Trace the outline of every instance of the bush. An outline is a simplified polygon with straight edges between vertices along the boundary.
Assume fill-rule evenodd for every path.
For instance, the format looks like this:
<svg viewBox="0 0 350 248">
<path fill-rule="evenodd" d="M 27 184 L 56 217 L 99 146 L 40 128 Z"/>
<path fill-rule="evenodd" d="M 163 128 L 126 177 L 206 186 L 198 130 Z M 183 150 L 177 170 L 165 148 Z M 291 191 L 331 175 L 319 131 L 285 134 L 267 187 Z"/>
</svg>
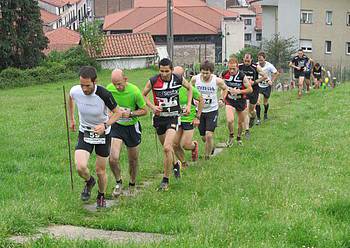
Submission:
<svg viewBox="0 0 350 248">
<path fill-rule="evenodd" d="M 63 58 L 63 62 L 69 70 L 76 72 L 78 72 L 81 66 L 84 66 L 89 65 L 94 67 L 98 70 L 102 69 L 101 68 L 100 64 L 94 59 L 90 57 L 89 56 L 85 50 L 80 46 L 77 47 L 73 48 L 72 48 L 65 52 Z"/>
</svg>

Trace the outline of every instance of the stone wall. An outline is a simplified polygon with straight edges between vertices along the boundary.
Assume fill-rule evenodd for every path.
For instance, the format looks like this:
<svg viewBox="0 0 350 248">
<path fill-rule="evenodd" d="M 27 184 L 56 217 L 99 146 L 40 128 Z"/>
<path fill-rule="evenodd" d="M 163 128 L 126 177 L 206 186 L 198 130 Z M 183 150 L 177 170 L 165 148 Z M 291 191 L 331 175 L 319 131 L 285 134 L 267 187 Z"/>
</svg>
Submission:
<svg viewBox="0 0 350 248">
<path fill-rule="evenodd" d="M 178 65 L 191 64 L 200 63 L 207 59 L 208 60 L 212 62 L 215 62 L 215 44 L 191 44 L 187 45 L 175 45 L 174 48 L 174 65 Z"/>
</svg>

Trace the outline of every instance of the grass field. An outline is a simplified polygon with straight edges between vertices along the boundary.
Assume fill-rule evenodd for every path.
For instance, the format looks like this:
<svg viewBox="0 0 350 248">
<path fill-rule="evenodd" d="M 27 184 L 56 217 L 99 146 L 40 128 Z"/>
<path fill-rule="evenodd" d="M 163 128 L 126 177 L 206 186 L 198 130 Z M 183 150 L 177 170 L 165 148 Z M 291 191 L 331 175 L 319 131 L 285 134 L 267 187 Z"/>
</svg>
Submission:
<svg viewBox="0 0 350 248">
<path fill-rule="evenodd" d="M 274 93 L 271 100 L 270 121 L 252 129 L 252 139 L 244 142 L 244 147 L 233 146 L 209 161 L 200 161 L 185 171 L 180 182 L 170 178 L 170 191 L 161 193 L 154 191 L 161 179 L 162 157 L 156 155 L 154 133 L 149 116 L 142 118 L 143 136 L 138 183 L 151 179 L 152 185 L 135 198 L 123 198 L 118 206 L 103 212 L 91 213 L 85 210 L 79 196 L 84 183 L 74 172 L 75 190 L 71 192 L 70 185 L 62 91 L 62 84 L 68 89 L 79 82 L 71 81 L 0 91 L 0 247 L 16 246 L 7 240 L 9 236 L 21 234 L 29 235 L 50 224 L 67 224 L 112 230 L 151 232 L 174 235 L 173 239 L 143 246 L 150 247 L 302 247 L 350 248 L 350 242 L 350 128 L 349 100 L 350 84 L 344 84 L 333 90 L 315 91 L 300 100 L 296 100 L 296 92 Z M 45 237 L 26 245 L 26 247 L 108 247 L 108 243 L 101 241 L 80 241 L 56 240 Z M 131 82 L 137 83 L 141 88 L 154 71 L 138 70 L 127 74 Z M 222 110 L 216 137 L 217 142 L 226 140 L 227 132 Z M 103 71 L 99 76 L 101 84 L 106 85 L 109 81 L 109 71 Z M 128 181 L 125 152 L 122 157 L 124 183 Z M 108 195 L 110 195 L 114 182 L 108 169 L 109 177 Z M 140 244 L 125 244 L 114 247 L 140 247 Z M 75 145 L 77 135 L 73 134 L 71 144 Z M 90 160 L 90 169 L 94 172 L 94 160 Z M 91 202 L 96 198 L 96 187 Z M 203 143 L 200 149 L 203 153 Z"/>
</svg>

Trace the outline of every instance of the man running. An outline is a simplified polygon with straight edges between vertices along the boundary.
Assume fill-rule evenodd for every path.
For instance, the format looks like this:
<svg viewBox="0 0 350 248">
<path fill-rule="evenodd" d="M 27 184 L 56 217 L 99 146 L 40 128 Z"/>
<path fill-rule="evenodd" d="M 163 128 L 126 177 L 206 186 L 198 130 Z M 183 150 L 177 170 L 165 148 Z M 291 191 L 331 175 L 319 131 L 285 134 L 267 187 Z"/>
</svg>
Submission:
<svg viewBox="0 0 350 248">
<path fill-rule="evenodd" d="M 244 126 L 245 116 L 244 111 L 247 106 L 246 95 L 253 91 L 252 87 L 246 75 L 241 71 L 239 71 L 237 58 L 232 57 L 228 62 L 228 70 L 222 73 L 222 77 L 225 81 L 226 85 L 229 87 L 230 91 L 229 93 L 223 96 L 226 106 L 226 116 L 227 124 L 229 131 L 229 138 L 227 142 L 227 146 L 230 147 L 233 145 L 234 135 L 234 115 L 236 110 L 238 117 L 238 126 L 237 141 L 238 145 L 243 145 L 242 141 L 241 136 Z"/>
<path fill-rule="evenodd" d="M 259 97 L 258 102 L 256 106 L 257 121 L 256 124 L 259 125 L 261 124 L 260 115 L 261 110 L 260 103 L 263 97 L 264 111 L 264 120 L 268 120 L 268 115 L 267 115 L 269 107 L 269 103 L 268 103 L 271 92 L 272 87 L 274 84 L 279 74 L 279 73 L 275 67 L 270 62 L 266 61 L 266 54 L 263 52 L 259 52 L 258 55 L 258 64 L 267 75 L 267 80 L 263 81 L 258 84 L 259 86 Z"/>
<path fill-rule="evenodd" d="M 239 70 L 240 70 L 246 75 L 252 86 L 253 92 L 247 95 L 249 102 L 249 104 L 248 113 L 244 112 L 246 113 L 245 122 L 245 135 L 248 140 L 250 137 L 250 133 L 249 128 L 251 128 L 254 124 L 254 123 L 256 116 L 255 107 L 257 103 L 260 89 L 259 88 L 259 83 L 266 80 L 267 79 L 267 75 L 263 72 L 262 68 L 257 64 L 253 63 L 252 59 L 252 55 L 250 53 L 246 53 L 244 56 L 243 63 L 239 64 Z M 259 79 L 259 75 L 261 76 Z"/>
<path fill-rule="evenodd" d="M 298 79 L 298 97 L 299 99 L 302 95 L 302 91 L 304 83 L 305 77 L 305 68 L 308 62 L 309 62 L 309 58 L 305 55 L 302 49 L 299 49 L 298 52 L 297 56 L 293 57 L 293 59 L 289 62 L 289 66 L 293 68 L 294 68 L 294 76 L 297 81 Z"/>
<path fill-rule="evenodd" d="M 314 87 L 315 89 L 319 89 L 321 85 L 323 80 L 322 80 L 324 77 L 324 73 L 327 71 L 318 63 L 316 63 L 312 69 L 312 74 L 314 83 Z"/>
<path fill-rule="evenodd" d="M 172 165 L 175 177 L 176 178 L 180 178 L 180 164 L 175 161 L 173 148 L 175 135 L 178 128 L 178 121 L 181 111 L 179 96 L 179 91 L 182 85 L 188 90 L 187 94 L 188 100 L 185 111 L 183 111 L 185 116 L 190 113 L 192 97 L 192 87 L 186 80 L 172 73 L 173 71 L 173 67 L 172 63 L 169 59 L 165 58 L 159 62 L 159 74 L 151 78 L 147 83 L 142 93 L 146 101 L 147 105 L 154 112 L 153 125 L 155 128 L 160 141 L 163 146 L 164 160 L 164 174 L 159 190 L 168 191 L 169 179 L 169 173 Z M 153 103 L 147 96 L 151 90 L 153 94 Z"/>
<path fill-rule="evenodd" d="M 205 159 L 209 159 L 214 150 L 214 131 L 217 126 L 218 116 L 218 107 L 219 107 L 217 95 L 218 87 L 225 92 L 227 91 L 227 87 L 222 79 L 213 74 L 214 68 L 214 64 L 208 61 L 204 61 L 200 66 L 201 73 L 191 78 L 191 82 L 199 91 L 201 93 L 204 100 L 204 106 L 200 118 L 199 131 L 203 141 L 205 142 Z"/>
<path fill-rule="evenodd" d="M 95 68 L 90 66 L 83 66 L 80 70 L 80 85 L 73 86 L 70 91 L 69 105 L 70 121 L 70 127 L 74 132 L 76 129 L 74 114 L 74 105 L 77 105 L 79 116 L 79 131 L 78 142 L 75 151 L 75 162 L 79 176 L 85 180 L 86 184 L 81 194 L 81 200 L 86 201 L 90 200 L 91 190 L 96 183 L 93 176 L 91 176 L 88 167 L 88 161 L 91 153 L 95 148 L 96 158 L 96 172 L 98 179 L 98 185 L 97 208 L 106 208 L 105 193 L 107 184 L 106 165 L 110 150 L 110 126 L 122 115 L 111 93 L 101 86 L 96 85 L 97 74 Z M 113 113 L 108 119 L 108 112 L 107 108 Z"/>
<path fill-rule="evenodd" d="M 110 136 L 111 136 L 111 149 L 109 159 L 110 167 L 116 181 L 116 185 L 112 193 L 115 198 L 122 194 L 122 183 L 120 163 L 120 154 L 123 142 L 127 148 L 128 155 L 130 180 L 129 181 L 129 193 L 132 194 L 135 192 L 135 186 L 137 173 L 139 152 L 139 145 L 141 142 L 141 125 L 138 119 L 139 116 L 143 116 L 147 114 L 146 103 L 139 89 L 136 85 L 129 83 L 127 78 L 124 74 L 122 70 L 116 69 L 112 72 L 111 81 L 113 82 L 107 86 L 107 90 L 111 92 L 118 105 L 122 112 L 121 118 L 115 123 L 113 123 Z"/>
<path fill-rule="evenodd" d="M 194 133 L 194 128 L 198 126 L 200 122 L 200 118 L 204 103 L 203 98 L 198 90 L 192 85 L 193 101 L 192 99 L 191 111 L 188 116 L 181 116 L 179 128 L 176 134 L 174 144 L 174 148 L 175 154 L 181 163 L 184 168 L 188 166 L 187 162 L 185 161 L 185 157 L 184 150 L 190 150 L 192 153 L 192 161 L 196 161 L 198 158 L 198 142 L 192 140 Z M 180 98 L 180 104 L 183 109 L 187 107 L 186 106 L 188 101 L 187 96 L 187 92 L 185 88 L 181 87 L 179 92 Z M 179 77 L 183 77 L 184 73 L 184 69 L 177 65 L 174 69 L 173 73 L 179 76 Z M 196 111 L 196 105 L 198 109 Z M 196 100 L 197 104 L 195 104 Z"/>
</svg>

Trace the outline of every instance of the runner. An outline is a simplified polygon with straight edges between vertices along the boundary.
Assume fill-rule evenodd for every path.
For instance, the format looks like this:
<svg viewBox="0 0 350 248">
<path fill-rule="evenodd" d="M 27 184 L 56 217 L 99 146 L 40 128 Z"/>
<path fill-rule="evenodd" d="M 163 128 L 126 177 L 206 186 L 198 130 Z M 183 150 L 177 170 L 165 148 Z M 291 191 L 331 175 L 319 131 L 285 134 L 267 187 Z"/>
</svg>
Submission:
<svg viewBox="0 0 350 248">
<path fill-rule="evenodd" d="M 139 152 L 139 145 L 141 142 L 141 125 L 138 119 L 139 116 L 143 116 L 147 114 L 146 103 L 138 87 L 133 84 L 128 82 L 128 78 L 124 74 L 122 70 L 116 69 L 112 72 L 111 80 L 112 82 L 107 86 L 107 90 L 111 92 L 114 98 L 119 105 L 122 112 L 122 117 L 115 123 L 113 123 L 111 131 L 111 148 L 109 160 L 110 167 L 116 181 L 116 185 L 112 193 L 115 198 L 122 194 L 122 181 L 120 163 L 119 159 L 123 142 L 127 148 L 129 165 L 129 174 L 130 178 L 129 183 L 129 194 L 134 194 L 137 173 Z"/>
<path fill-rule="evenodd" d="M 259 125 L 261 124 L 260 115 L 261 110 L 260 103 L 263 97 L 264 111 L 264 120 L 268 120 L 268 115 L 267 115 L 269 107 L 269 103 L 268 103 L 270 96 L 273 84 L 275 83 L 279 73 L 275 67 L 271 63 L 266 61 L 266 54 L 263 52 L 259 52 L 258 55 L 258 64 L 267 75 L 268 79 L 259 83 L 259 97 L 258 102 L 256 106 L 257 121 L 256 124 Z"/>
<path fill-rule="evenodd" d="M 323 72 L 327 72 L 326 71 L 319 63 L 316 63 L 312 69 L 312 74 L 314 83 L 314 87 L 315 89 L 319 89 L 322 83 L 324 76 Z"/>
<path fill-rule="evenodd" d="M 261 67 L 257 64 L 253 63 L 252 59 L 252 55 L 250 53 L 246 53 L 242 64 L 239 64 L 239 70 L 240 70 L 246 75 L 252 86 L 253 92 L 247 95 L 248 101 L 249 99 L 249 103 L 248 114 L 245 110 L 245 135 L 248 140 L 250 137 L 250 133 L 249 128 L 251 128 L 254 124 L 255 119 L 256 117 L 255 106 L 257 103 L 260 89 L 259 88 L 259 83 L 266 80 L 267 79 L 267 75 L 263 72 Z M 259 79 L 259 75 L 261 76 Z"/>
<path fill-rule="evenodd" d="M 178 121 L 181 111 L 179 97 L 179 91 L 182 85 L 188 90 L 187 94 L 188 100 L 183 115 L 188 116 L 190 113 L 192 98 L 192 87 L 186 80 L 172 73 L 173 69 L 172 63 L 169 59 L 165 58 L 159 62 L 159 74 L 151 78 L 147 83 L 142 93 L 145 98 L 147 105 L 154 112 L 153 125 L 155 128 L 160 141 L 163 146 L 164 160 L 164 174 L 159 190 L 168 191 L 169 179 L 169 172 L 172 165 L 175 177 L 176 178 L 180 178 L 180 163 L 175 161 L 173 148 L 175 135 L 178 128 Z M 147 96 L 151 90 L 153 94 L 153 103 Z"/>
<path fill-rule="evenodd" d="M 230 93 L 224 95 L 224 99 L 226 106 L 226 116 L 227 124 L 229 131 L 229 138 L 226 144 L 229 148 L 233 145 L 234 135 L 234 113 L 236 109 L 238 117 L 238 127 L 237 142 L 239 145 L 243 145 L 242 141 L 241 136 L 244 126 L 245 116 L 244 111 L 247 106 L 247 95 L 253 91 L 252 87 L 247 77 L 243 72 L 238 70 L 238 62 L 237 58 L 231 58 L 228 63 L 228 70 L 222 73 L 222 77 L 225 81 L 226 85 L 230 88 Z"/>
<path fill-rule="evenodd" d="M 305 67 L 309 61 L 309 58 L 305 55 L 304 54 L 302 49 L 299 49 L 298 51 L 298 55 L 294 57 L 293 58 L 290 62 L 289 65 L 290 67 L 294 68 L 294 76 L 297 81 L 298 79 L 298 97 L 299 99 L 302 95 L 302 91 L 305 77 Z"/>
<path fill-rule="evenodd" d="M 213 74 L 214 68 L 214 64 L 208 61 L 204 61 L 200 67 L 201 73 L 191 78 L 191 82 L 199 91 L 201 93 L 204 100 L 204 106 L 200 118 L 199 131 L 202 138 L 203 142 L 205 142 L 205 159 L 209 159 L 214 151 L 214 132 L 217 125 L 218 115 L 218 108 L 219 106 L 217 97 L 217 93 L 218 87 L 226 93 L 227 87 L 222 79 Z"/>
<path fill-rule="evenodd" d="M 311 77 L 311 71 L 313 67 L 314 62 L 313 61 L 310 57 L 309 60 L 306 64 L 305 69 L 305 79 L 306 89 L 306 93 L 308 94 L 310 93 Z"/>
<path fill-rule="evenodd" d="M 193 98 L 190 115 L 186 116 L 181 116 L 181 120 L 180 125 L 175 137 L 174 146 L 174 150 L 177 157 L 180 161 L 183 168 L 187 167 L 188 165 L 185 159 L 184 149 L 192 151 L 192 161 L 196 161 L 198 158 L 198 141 L 192 141 L 194 131 L 194 127 L 198 127 L 200 118 L 204 103 L 203 98 L 200 93 L 196 88 L 192 86 Z M 187 103 L 187 92 L 185 88 L 181 86 L 180 91 L 180 104 L 182 108 L 185 108 Z M 183 77 L 184 73 L 184 69 L 180 66 L 176 66 L 173 73 L 179 76 L 179 77 Z M 198 110 L 196 110 L 196 105 L 198 106 Z M 195 101 L 199 103 L 195 105 Z"/>
<path fill-rule="evenodd" d="M 83 66 L 80 70 L 80 85 L 73 86 L 70 91 L 69 105 L 70 121 L 70 127 L 74 132 L 76 129 L 74 114 L 74 105 L 77 105 L 79 116 L 79 132 L 78 141 L 75 152 L 75 162 L 79 176 L 85 180 L 86 184 L 81 194 L 81 199 L 87 202 L 90 198 L 92 189 L 96 183 L 94 177 L 90 175 L 88 167 L 88 162 L 90 155 L 95 147 L 96 159 L 96 172 L 98 179 L 98 185 L 97 208 L 106 208 L 105 193 L 107 184 L 106 165 L 110 150 L 110 125 L 117 121 L 121 114 L 113 97 L 105 88 L 96 84 L 97 75 L 95 67 L 87 66 Z M 108 108 L 113 114 L 108 118 Z"/>
</svg>

